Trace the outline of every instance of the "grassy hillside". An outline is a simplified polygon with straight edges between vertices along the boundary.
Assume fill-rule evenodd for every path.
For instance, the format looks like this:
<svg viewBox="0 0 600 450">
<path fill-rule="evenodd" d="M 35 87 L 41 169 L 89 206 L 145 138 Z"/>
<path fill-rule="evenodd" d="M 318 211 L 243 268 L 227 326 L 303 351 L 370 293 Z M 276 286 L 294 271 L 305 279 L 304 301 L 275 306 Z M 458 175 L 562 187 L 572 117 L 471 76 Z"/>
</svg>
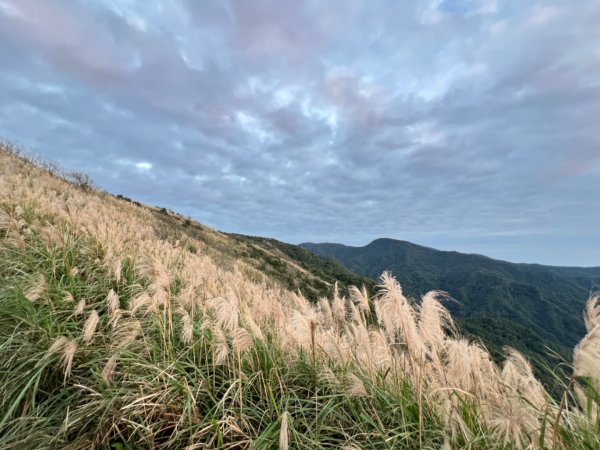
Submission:
<svg viewBox="0 0 600 450">
<path fill-rule="evenodd" d="M 332 287 L 337 281 L 340 291 L 340 295 L 348 295 L 350 286 L 365 286 L 370 294 L 375 292 L 375 281 L 370 278 L 355 274 L 333 259 L 321 257 L 302 247 L 281 242 L 274 239 L 233 234 L 229 234 L 237 243 L 236 248 L 251 249 L 240 256 L 250 261 L 259 261 L 263 264 L 256 265 L 259 270 L 281 280 L 286 288 L 294 290 L 299 288 L 304 296 L 311 300 L 315 300 L 323 296 L 330 296 L 333 292 Z M 277 267 L 283 265 L 290 265 L 296 268 L 296 272 L 289 269 L 277 271 Z M 288 273 L 287 277 L 283 277 L 282 273 Z"/>
<path fill-rule="evenodd" d="M 165 208 L 144 206 L 118 194 L 118 199 L 148 210 L 154 218 L 153 225 L 157 236 L 173 244 L 185 245 L 190 252 L 198 252 L 197 243 L 201 243 L 204 250 L 219 260 L 221 265 L 229 267 L 242 262 L 266 277 L 267 282 L 301 294 L 311 301 L 316 301 L 320 298 L 329 296 L 333 293 L 336 282 L 341 295 L 347 295 L 349 286 L 366 286 L 369 293 L 374 293 L 375 280 L 351 272 L 335 260 L 321 257 L 301 247 L 281 242 L 273 239 L 220 232 Z"/>
<path fill-rule="evenodd" d="M 91 189 L 86 183 L 75 184 L 14 154 L 10 147 L 0 147 L 0 449 L 240 449 L 341 448 L 348 449 L 439 448 L 500 449 L 525 448 L 599 449 L 600 425 L 596 393 L 600 385 L 596 364 L 600 334 L 600 310 L 597 297 L 590 299 L 586 322 L 588 334 L 575 353 L 577 379 L 565 387 L 561 402 L 554 401 L 534 377 L 527 361 L 513 350 L 501 367 L 494 364 L 483 348 L 456 335 L 451 318 L 432 292 L 415 303 L 406 298 L 397 282 L 385 273 L 377 296 L 349 287 L 347 299 L 336 293 L 315 302 L 285 288 L 281 281 L 267 276 L 249 255 L 237 258 L 241 241 L 203 226 L 192 232 L 173 223 L 185 219 Z M 284 263 L 300 273 L 305 269 L 292 261 Z"/>
<path fill-rule="evenodd" d="M 553 366 L 559 361 L 548 357 L 548 348 L 569 361 L 573 347 L 585 332 L 581 311 L 590 292 L 600 287 L 600 268 L 566 268 L 529 264 L 516 264 L 495 260 L 484 256 L 436 250 L 402 241 L 387 239 L 378 239 L 363 247 L 351 247 L 338 244 L 301 244 L 306 248 L 320 255 L 334 258 L 352 271 L 376 279 L 384 271 L 389 270 L 395 275 L 409 295 L 417 297 L 433 289 L 440 289 L 449 293 L 458 302 L 447 302 L 447 306 L 465 330 L 482 338 L 488 347 L 498 354 L 505 345 L 513 346 L 533 358 Z"/>
</svg>

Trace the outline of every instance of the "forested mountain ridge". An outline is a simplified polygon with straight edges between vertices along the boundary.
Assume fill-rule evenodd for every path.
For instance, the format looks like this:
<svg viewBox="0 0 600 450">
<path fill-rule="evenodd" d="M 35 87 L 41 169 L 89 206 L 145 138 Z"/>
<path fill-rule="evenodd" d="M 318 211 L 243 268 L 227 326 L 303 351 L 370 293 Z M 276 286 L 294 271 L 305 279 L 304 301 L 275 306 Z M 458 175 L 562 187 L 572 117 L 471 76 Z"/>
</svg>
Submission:
<svg viewBox="0 0 600 450">
<path fill-rule="evenodd" d="M 497 260 L 481 255 L 437 250 L 403 241 L 388 239 L 378 239 L 363 247 L 352 247 L 339 244 L 323 244 L 305 243 L 300 245 L 317 254 L 337 260 L 351 271 L 375 279 L 384 271 L 391 271 L 409 295 L 416 297 L 432 289 L 440 289 L 449 293 L 457 302 L 447 302 L 447 306 L 452 312 L 466 331 L 481 336 L 485 343 L 495 352 L 499 352 L 502 346 L 511 345 L 534 357 L 538 357 L 548 361 L 548 348 L 566 358 L 570 357 L 571 349 L 585 332 L 581 310 L 590 291 L 600 289 L 600 267 L 587 268 L 546 266 L 537 264 L 518 264 Z"/>
</svg>

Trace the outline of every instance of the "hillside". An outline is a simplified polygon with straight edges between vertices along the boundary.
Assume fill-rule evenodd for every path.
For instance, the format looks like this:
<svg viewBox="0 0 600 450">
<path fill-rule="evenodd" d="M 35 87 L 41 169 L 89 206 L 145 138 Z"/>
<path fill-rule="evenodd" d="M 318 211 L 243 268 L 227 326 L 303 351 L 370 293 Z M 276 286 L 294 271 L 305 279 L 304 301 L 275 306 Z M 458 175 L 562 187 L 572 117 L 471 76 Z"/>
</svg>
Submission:
<svg viewBox="0 0 600 450">
<path fill-rule="evenodd" d="M 332 274 L 361 282 L 339 266 L 275 241 L 223 234 L 169 211 L 140 204 L 93 188 L 87 181 L 32 162 L 9 146 L 0 145 L 0 449 L 19 449 L 296 449 L 466 448 L 473 449 L 598 449 L 598 404 L 594 392 L 600 388 L 596 362 L 600 335 L 600 297 L 590 297 L 586 310 L 586 333 L 574 355 L 575 380 L 563 387 L 562 401 L 554 400 L 534 376 L 527 359 L 512 349 L 500 366 L 493 363 L 486 350 L 462 337 L 434 291 L 426 294 L 417 303 L 407 300 L 395 278 L 383 273 L 377 295 L 345 285 L 347 297 L 340 297 Z M 331 290 L 330 295 L 311 302 L 302 293 L 303 288 L 312 295 Z M 310 269 L 316 270 L 303 281 L 293 280 Z"/>
<path fill-rule="evenodd" d="M 401 283 L 405 292 L 417 298 L 429 290 L 442 289 L 458 301 L 445 303 L 464 330 L 481 337 L 494 352 L 499 353 L 502 346 L 510 345 L 553 367 L 558 362 L 548 357 L 547 347 L 569 361 L 572 348 L 578 341 L 585 330 L 581 312 L 585 299 L 593 289 L 600 287 L 600 268 L 555 267 L 532 264 L 517 264 L 496 260 L 480 255 L 437 250 L 403 241 L 388 239 L 378 239 L 363 247 L 354 247 L 337 244 L 322 244 L 306 243 L 301 245 L 317 254 L 336 259 L 351 271 L 376 279 L 384 271 L 389 270 Z"/>
<path fill-rule="evenodd" d="M 236 263 L 243 263 L 265 276 L 267 281 L 289 290 L 302 293 L 306 298 L 314 302 L 321 298 L 332 294 L 336 282 L 342 295 L 347 295 L 349 286 L 366 286 L 369 292 L 374 292 L 375 282 L 370 278 L 358 275 L 348 270 L 341 264 L 329 258 L 323 258 L 299 246 L 284 243 L 274 239 L 219 232 L 189 218 L 180 215 L 173 211 L 162 208 L 139 205 L 139 207 L 147 209 L 155 219 L 154 226 L 158 236 L 172 243 L 181 243 L 188 246 L 188 251 L 197 252 L 194 242 L 204 243 L 205 250 L 218 259 L 222 265 L 231 267 Z M 132 203 L 133 201 L 122 196 L 117 196 L 122 200 Z"/>
</svg>

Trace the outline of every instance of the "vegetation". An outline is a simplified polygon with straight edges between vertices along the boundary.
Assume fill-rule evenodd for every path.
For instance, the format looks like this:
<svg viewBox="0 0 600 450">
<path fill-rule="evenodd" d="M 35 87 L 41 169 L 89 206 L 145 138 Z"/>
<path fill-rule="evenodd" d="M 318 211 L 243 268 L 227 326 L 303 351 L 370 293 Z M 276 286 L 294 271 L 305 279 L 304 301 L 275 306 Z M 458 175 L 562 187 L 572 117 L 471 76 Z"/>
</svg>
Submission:
<svg viewBox="0 0 600 450">
<path fill-rule="evenodd" d="M 193 240 L 203 243 L 208 251 L 224 265 L 232 266 L 236 262 L 241 262 L 261 273 L 270 282 L 292 291 L 298 291 L 309 300 L 316 302 L 319 298 L 332 295 L 336 282 L 341 293 L 347 296 L 349 287 L 353 285 L 366 287 L 369 293 L 374 293 L 376 282 L 370 278 L 357 275 L 344 268 L 341 264 L 331 259 L 321 257 L 301 247 L 266 238 L 241 235 L 220 233 L 165 208 L 151 209 L 156 219 L 155 225 L 158 235 L 173 243 L 186 242 L 190 250 L 195 251 Z"/>
<path fill-rule="evenodd" d="M 388 274 L 381 276 L 378 294 L 373 297 L 365 289 L 350 287 L 345 297 L 334 287 L 331 297 L 309 302 L 303 295 L 285 289 L 250 264 L 234 258 L 235 251 L 219 252 L 232 240 L 206 228 L 204 241 L 180 231 L 180 238 L 156 216 L 162 214 L 103 193 L 81 189 L 2 149 L 0 158 L 0 449 L 278 448 L 342 449 L 431 448 L 511 449 L 516 448 L 599 449 L 600 420 L 598 413 L 600 318 L 599 296 L 590 297 L 586 311 L 586 335 L 575 351 L 574 375 L 556 402 L 534 377 L 527 361 L 514 349 L 499 368 L 480 345 L 461 338 L 436 291 L 425 294 L 418 304 L 407 299 L 397 281 Z"/>
<path fill-rule="evenodd" d="M 311 300 L 318 300 L 319 297 L 328 296 L 333 293 L 333 287 L 337 282 L 341 295 L 348 295 L 350 286 L 364 286 L 369 294 L 375 294 L 376 281 L 367 277 L 355 274 L 346 269 L 342 264 L 331 258 L 324 258 L 300 246 L 285 243 L 274 239 L 236 234 L 229 234 L 236 242 L 236 248 L 252 248 L 254 252 L 248 252 L 249 262 L 263 259 L 261 252 L 267 253 L 267 260 L 273 267 L 284 266 L 299 266 L 300 270 L 287 272 L 291 277 L 285 277 L 276 272 L 267 272 L 264 266 L 256 266 L 262 271 L 272 277 L 280 280 L 286 288 L 292 290 L 299 289 L 304 296 Z"/>
<path fill-rule="evenodd" d="M 504 346 L 511 346 L 526 354 L 535 364 L 538 375 L 550 386 L 554 380 L 548 369 L 571 359 L 573 347 L 585 332 L 581 311 L 590 292 L 600 287 L 600 268 L 566 268 L 527 264 L 514 264 L 481 256 L 442 251 L 390 239 L 379 239 L 364 247 L 350 247 L 337 244 L 302 244 L 308 249 L 322 256 L 335 258 L 350 270 L 375 279 L 384 271 L 391 271 L 398 279 L 409 296 L 417 298 L 432 289 L 441 289 L 457 300 L 444 303 L 464 331 L 481 338 L 496 360 L 502 359 Z"/>
</svg>

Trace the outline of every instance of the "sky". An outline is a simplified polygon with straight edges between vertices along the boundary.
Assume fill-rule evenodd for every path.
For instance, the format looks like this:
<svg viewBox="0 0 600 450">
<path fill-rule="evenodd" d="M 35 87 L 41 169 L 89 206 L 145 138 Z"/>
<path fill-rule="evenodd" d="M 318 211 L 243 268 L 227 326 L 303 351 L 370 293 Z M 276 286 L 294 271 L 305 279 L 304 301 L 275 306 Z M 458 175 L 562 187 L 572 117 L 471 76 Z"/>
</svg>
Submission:
<svg viewBox="0 0 600 450">
<path fill-rule="evenodd" d="M 101 188 L 150 204 L 167 207 L 224 231 L 272 237 L 291 243 L 311 241 L 364 245 L 378 237 L 396 238 L 441 249 L 482 254 L 511 261 L 563 265 L 600 266 L 600 4 L 597 0 L 565 1 L 439 0 L 430 1 L 366 0 L 230 0 L 201 1 L 185 0 L 0 0 L 0 137 L 72 170 L 87 172 Z"/>
</svg>

